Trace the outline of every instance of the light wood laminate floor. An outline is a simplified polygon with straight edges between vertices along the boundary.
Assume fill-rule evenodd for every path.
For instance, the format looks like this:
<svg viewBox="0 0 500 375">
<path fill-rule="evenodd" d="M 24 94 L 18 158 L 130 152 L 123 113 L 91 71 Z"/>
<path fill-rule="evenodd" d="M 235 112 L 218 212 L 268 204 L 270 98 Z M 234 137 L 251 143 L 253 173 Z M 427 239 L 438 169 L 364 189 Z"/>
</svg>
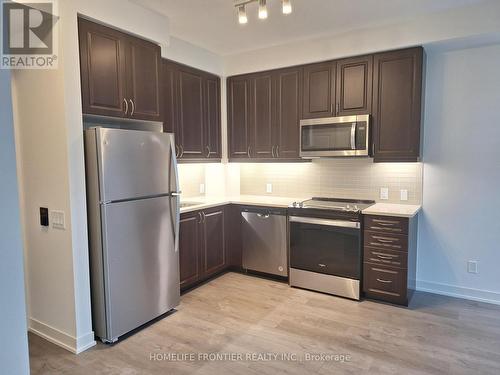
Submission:
<svg viewBox="0 0 500 375">
<path fill-rule="evenodd" d="M 416 293 L 409 308 L 404 308 L 367 301 L 357 302 L 313 292 L 292 288 L 286 284 L 234 273 L 228 273 L 184 295 L 177 312 L 110 347 L 101 344 L 79 355 L 74 355 L 34 335 L 29 335 L 31 368 L 32 374 L 235 374 L 340 374 L 344 373 L 389 374 L 500 374 L 500 306 L 462 300 L 425 293 Z M 180 361 L 166 360 L 171 354 L 193 353 L 194 358 L 200 353 L 222 353 L 235 356 L 243 355 L 244 361 L 212 361 L 199 359 Z M 246 359 L 250 354 L 287 353 L 289 360 Z M 306 360 L 306 356 L 314 353 L 333 356 L 314 360 Z M 348 361 L 335 361 L 335 355 L 350 356 Z M 150 360 L 152 353 L 165 360 Z"/>
</svg>

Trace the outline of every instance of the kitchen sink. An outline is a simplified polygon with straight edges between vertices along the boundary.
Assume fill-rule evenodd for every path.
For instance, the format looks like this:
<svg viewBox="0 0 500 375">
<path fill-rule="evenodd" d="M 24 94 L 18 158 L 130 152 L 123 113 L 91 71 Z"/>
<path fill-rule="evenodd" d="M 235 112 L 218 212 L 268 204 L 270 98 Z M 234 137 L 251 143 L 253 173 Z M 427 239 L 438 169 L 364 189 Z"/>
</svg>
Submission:
<svg viewBox="0 0 500 375">
<path fill-rule="evenodd" d="M 184 208 L 194 206 L 203 204 L 200 202 L 181 202 L 180 204 L 180 208 Z"/>
</svg>

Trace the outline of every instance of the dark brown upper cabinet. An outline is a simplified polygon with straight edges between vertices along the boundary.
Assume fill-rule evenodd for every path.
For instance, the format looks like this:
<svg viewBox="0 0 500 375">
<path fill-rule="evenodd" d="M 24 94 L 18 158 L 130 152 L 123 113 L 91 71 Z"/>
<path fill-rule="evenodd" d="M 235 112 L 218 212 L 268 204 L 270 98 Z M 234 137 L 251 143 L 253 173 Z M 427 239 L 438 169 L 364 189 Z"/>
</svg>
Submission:
<svg viewBox="0 0 500 375">
<path fill-rule="evenodd" d="M 291 68 L 228 78 L 228 117 L 229 139 L 229 159 L 235 161 L 280 161 L 287 160 L 294 161 L 299 160 L 299 126 L 302 104 L 302 68 Z"/>
<path fill-rule="evenodd" d="M 300 133 L 299 126 L 302 115 L 302 68 L 297 68 L 283 69 L 277 71 L 275 80 L 276 94 L 275 93 L 276 101 L 276 128 L 276 140 L 275 157 L 282 159 L 299 159 L 300 137 Z"/>
<path fill-rule="evenodd" d="M 421 99 L 422 95 L 422 85 L 423 49 L 419 47 L 374 55 L 373 109 L 372 113 L 373 125 L 373 156 L 375 162 L 403 162 L 418 161 L 420 154 Z"/>
<path fill-rule="evenodd" d="M 251 81 L 248 76 L 240 76 L 236 77 L 232 77 L 227 80 L 227 106 L 228 128 L 228 146 L 230 159 L 247 159 L 251 158 L 251 154 L 250 139 L 251 135 L 250 122 L 250 91 Z"/>
<path fill-rule="evenodd" d="M 130 36 L 113 29 L 79 18 L 78 20 L 79 32 L 82 97 L 83 114 L 99 115 L 146 120 L 161 121 L 160 104 L 160 47 L 150 42 Z"/>
<path fill-rule="evenodd" d="M 304 85 L 303 108 L 303 118 L 313 118 L 330 117 L 335 116 L 335 91 L 336 65 L 335 61 L 304 66 Z"/>
<path fill-rule="evenodd" d="M 159 46 L 149 42 L 133 37 L 129 37 L 127 61 L 126 65 L 127 69 L 128 95 L 131 106 L 129 109 L 130 117 L 136 119 L 150 120 L 154 121 L 161 120 L 160 105 L 160 77 L 161 51 Z"/>
<path fill-rule="evenodd" d="M 275 102 L 273 85 L 274 83 L 272 72 L 254 75 L 250 79 L 250 90 L 251 94 L 250 99 L 250 122 L 251 134 L 250 153 L 251 157 L 259 159 L 273 158 L 275 145 L 274 138 L 274 120 Z"/>
<path fill-rule="evenodd" d="M 335 116 L 345 116 L 371 113 L 372 97 L 373 61 L 373 56 L 362 56 L 353 58 L 345 59 L 337 61 L 336 94 Z"/>
<path fill-rule="evenodd" d="M 178 101 L 177 105 L 178 115 L 178 121 L 177 134 L 180 136 L 181 158 L 186 159 L 199 159 L 203 158 L 206 144 L 204 127 L 205 123 L 204 115 L 203 94 L 203 78 L 201 73 L 188 67 L 180 66 L 177 73 L 178 85 Z"/>
<path fill-rule="evenodd" d="M 205 98 L 205 133 L 207 158 L 222 159 L 221 128 L 221 105 L 220 78 L 212 75 L 207 75 L 205 82 Z"/>
<path fill-rule="evenodd" d="M 212 74 L 164 59 L 162 63 L 163 79 L 162 86 L 164 131 L 174 132 L 175 136 L 177 157 L 181 161 L 203 162 L 208 161 L 217 161 L 221 159 L 221 132 L 220 109 L 220 78 Z"/>
</svg>

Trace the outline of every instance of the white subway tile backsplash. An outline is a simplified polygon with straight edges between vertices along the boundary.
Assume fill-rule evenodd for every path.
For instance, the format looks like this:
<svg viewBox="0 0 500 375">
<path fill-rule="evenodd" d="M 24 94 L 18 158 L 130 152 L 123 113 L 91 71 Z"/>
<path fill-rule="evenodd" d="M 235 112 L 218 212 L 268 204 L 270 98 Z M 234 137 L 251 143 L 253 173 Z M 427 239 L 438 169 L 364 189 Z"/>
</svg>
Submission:
<svg viewBox="0 0 500 375">
<path fill-rule="evenodd" d="M 308 196 L 326 196 L 343 198 L 368 199 L 380 201 L 379 196 L 380 188 L 386 186 L 389 190 L 389 199 L 384 202 L 400 203 L 400 189 L 408 189 L 408 204 L 420 204 L 422 200 L 422 177 L 423 167 L 422 163 L 375 163 L 370 159 L 321 159 L 308 163 L 240 164 L 240 188 L 241 194 L 257 195 L 266 195 L 266 183 L 272 183 L 273 187 L 272 195 L 293 197 Z"/>
</svg>

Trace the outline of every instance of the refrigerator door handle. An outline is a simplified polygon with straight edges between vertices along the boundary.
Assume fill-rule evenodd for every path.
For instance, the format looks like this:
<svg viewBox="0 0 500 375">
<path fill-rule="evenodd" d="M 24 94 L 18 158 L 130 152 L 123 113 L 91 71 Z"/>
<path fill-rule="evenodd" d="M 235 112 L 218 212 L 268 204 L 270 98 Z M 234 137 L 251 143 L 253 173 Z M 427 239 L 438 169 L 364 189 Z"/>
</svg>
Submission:
<svg viewBox="0 0 500 375">
<path fill-rule="evenodd" d="M 175 146 L 175 141 L 172 137 L 171 144 L 171 152 L 170 175 L 173 179 L 175 183 L 175 186 L 173 190 L 170 194 L 172 199 L 175 203 L 171 204 L 171 211 L 173 210 L 175 212 L 171 213 L 172 221 L 172 228 L 174 239 L 174 251 L 178 252 L 179 248 L 180 212 L 180 198 L 181 192 L 179 189 L 179 184 L 176 153 Z"/>
</svg>

